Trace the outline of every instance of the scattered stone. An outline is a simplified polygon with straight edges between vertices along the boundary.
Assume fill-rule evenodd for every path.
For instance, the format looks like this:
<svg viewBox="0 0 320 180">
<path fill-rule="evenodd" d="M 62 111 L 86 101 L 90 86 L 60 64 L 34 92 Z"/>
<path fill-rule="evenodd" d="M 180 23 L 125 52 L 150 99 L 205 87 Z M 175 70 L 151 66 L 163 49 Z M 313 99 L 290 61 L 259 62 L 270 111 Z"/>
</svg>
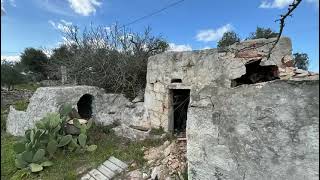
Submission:
<svg viewBox="0 0 320 180">
<path fill-rule="evenodd" d="M 136 163 L 132 163 L 131 166 L 133 168 L 134 168 L 138 165 Z"/>
<path fill-rule="evenodd" d="M 142 176 L 143 179 L 147 179 L 150 178 L 150 175 L 146 174 L 148 173 L 143 173 Z"/>
<path fill-rule="evenodd" d="M 149 135 L 149 130 L 148 132 L 142 131 L 135 129 L 131 128 L 128 126 L 124 124 L 121 124 L 120 126 L 113 128 L 114 131 L 117 136 L 120 136 L 125 137 L 132 140 L 142 140 L 146 139 Z"/>
<path fill-rule="evenodd" d="M 82 124 L 86 124 L 88 121 L 89 120 L 83 119 L 78 119 L 79 123 Z M 74 123 L 72 118 L 71 121 L 70 119 L 67 123 L 71 125 L 75 124 Z"/>
<path fill-rule="evenodd" d="M 139 180 L 143 179 L 143 175 L 142 172 L 139 171 L 139 170 L 135 170 L 128 173 L 129 174 L 128 179 L 131 180 Z"/>
</svg>

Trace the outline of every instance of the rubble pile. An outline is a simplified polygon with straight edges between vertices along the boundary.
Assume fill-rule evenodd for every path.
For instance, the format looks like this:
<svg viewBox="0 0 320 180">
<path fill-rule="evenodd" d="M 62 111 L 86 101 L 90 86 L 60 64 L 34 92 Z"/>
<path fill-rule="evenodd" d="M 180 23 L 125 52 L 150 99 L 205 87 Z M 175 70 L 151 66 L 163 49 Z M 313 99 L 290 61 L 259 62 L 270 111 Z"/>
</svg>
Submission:
<svg viewBox="0 0 320 180">
<path fill-rule="evenodd" d="M 186 149 L 186 145 L 187 145 L 185 140 L 179 140 L 179 139 L 171 142 L 167 141 L 162 145 L 158 147 L 154 147 L 147 149 L 144 153 L 144 157 L 147 161 L 147 166 L 143 169 L 139 169 L 129 172 L 126 179 L 136 180 L 140 179 L 151 180 L 162 180 L 179 179 L 183 179 L 183 173 L 187 169 Z"/>
</svg>

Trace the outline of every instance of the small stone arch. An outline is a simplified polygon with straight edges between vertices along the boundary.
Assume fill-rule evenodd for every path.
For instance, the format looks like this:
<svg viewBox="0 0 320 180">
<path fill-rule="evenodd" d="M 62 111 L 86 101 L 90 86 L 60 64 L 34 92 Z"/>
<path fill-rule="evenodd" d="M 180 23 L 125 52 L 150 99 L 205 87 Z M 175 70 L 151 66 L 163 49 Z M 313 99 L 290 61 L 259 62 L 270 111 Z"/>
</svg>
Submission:
<svg viewBox="0 0 320 180">
<path fill-rule="evenodd" d="M 81 118 L 86 119 L 90 119 L 92 116 L 92 104 L 94 97 L 93 95 L 89 94 L 85 94 L 81 97 L 80 98 L 78 102 L 77 101 L 77 106 L 78 112 Z"/>
</svg>

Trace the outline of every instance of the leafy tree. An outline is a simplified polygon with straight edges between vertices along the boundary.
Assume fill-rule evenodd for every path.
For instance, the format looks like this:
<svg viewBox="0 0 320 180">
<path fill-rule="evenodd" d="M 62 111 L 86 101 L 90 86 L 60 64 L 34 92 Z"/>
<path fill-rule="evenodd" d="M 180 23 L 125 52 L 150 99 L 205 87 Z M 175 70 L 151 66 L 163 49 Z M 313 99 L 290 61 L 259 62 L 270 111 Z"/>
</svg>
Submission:
<svg viewBox="0 0 320 180">
<path fill-rule="evenodd" d="M 252 39 L 267 38 L 265 39 L 276 37 L 278 36 L 278 33 L 275 32 L 269 28 L 267 28 L 257 27 L 255 32 L 252 32 L 248 38 L 248 39 Z"/>
<path fill-rule="evenodd" d="M 8 88 L 8 90 L 10 90 L 14 89 L 14 85 L 23 83 L 25 79 L 24 80 L 24 75 L 23 75 L 18 71 L 16 66 L 14 63 L 10 62 L 4 60 L 4 61 L 1 62 L 1 85 L 7 86 Z"/>
<path fill-rule="evenodd" d="M 294 66 L 300 69 L 307 70 L 308 68 L 309 62 L 309 58 L 307 54 L 305 53 L 296 53 L 292 54 L 294 55 L 294 60 L 293 58 Z"/>
<path fill-rule="evenodd" d="M 41 50 L 33 48 L 26 48 L 22 54 L 21 57 L 21 63 L 24 67 L 25 69 L 23 70 L 27 71 L 30 71 L 38 75 L 37 80 L 38 80 L 46 79 L 47 74 L 46 71 L 45 66 L 48 62 L 48 58 L 45 53 Z"/>
<path fill-rule="evenodd" d="M 240 39 L 237 34 L 233 31 L 228 31 L 230 32 L 226 32 L 222 35 L 224 36 L 218 41 L 218 43 L 217 47 L 219 48 L 223 48 L 233 44 L 237 42 L 240 42 Z"/>
</svg>

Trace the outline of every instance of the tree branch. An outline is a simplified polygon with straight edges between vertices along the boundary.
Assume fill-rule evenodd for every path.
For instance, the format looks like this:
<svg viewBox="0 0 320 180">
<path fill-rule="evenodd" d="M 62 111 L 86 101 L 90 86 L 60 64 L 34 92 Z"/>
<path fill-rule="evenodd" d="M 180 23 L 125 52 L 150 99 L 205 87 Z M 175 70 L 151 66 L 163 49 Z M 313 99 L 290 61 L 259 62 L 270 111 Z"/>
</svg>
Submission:
<svg viewBox="0 0 320 180">
<path fill-rule="evenodd" d="M 288 12 L 282 15 L 280 15 L 280 19 L 278 19 L 274 22 L 280 21 L 280 27 L 278 35 L 276 40 L 272 46 L 269 50 L 267 58 L 268 59 L 270 58 L 272 50 L 274 49 L 276 45 L 279 41 L 283 31 L 283 29 L 285 25 L 285 20 L 288 16 L 292 17 L 292 13 L 297 7 L 301 2 L 303 0 L 293 0 L 292 4 L 289 5 Z"/>
</svg>

